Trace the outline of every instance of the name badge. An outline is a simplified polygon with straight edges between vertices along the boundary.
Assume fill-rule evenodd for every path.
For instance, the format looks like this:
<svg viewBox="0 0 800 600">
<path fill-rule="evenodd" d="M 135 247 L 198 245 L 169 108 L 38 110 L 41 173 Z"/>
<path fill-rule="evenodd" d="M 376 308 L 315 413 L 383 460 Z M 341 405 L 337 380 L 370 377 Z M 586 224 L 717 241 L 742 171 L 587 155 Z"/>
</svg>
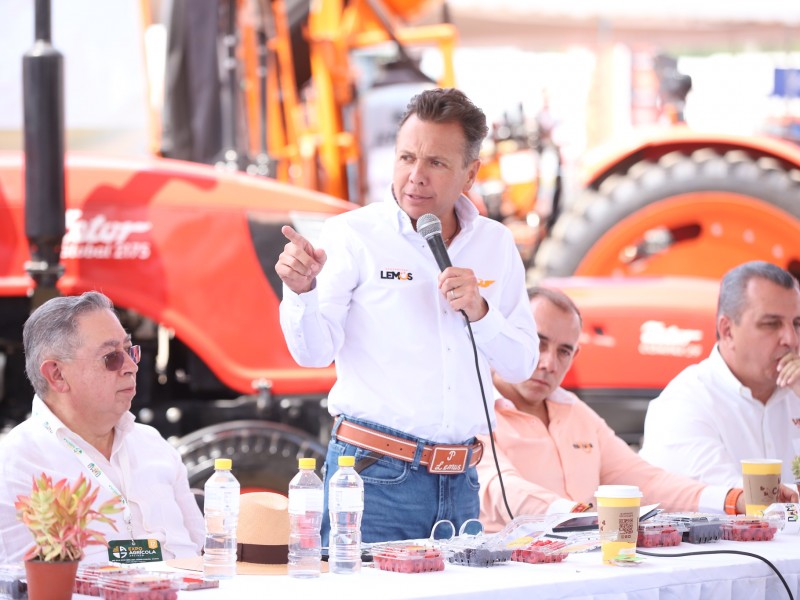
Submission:
<svg viewBox="0 0 800 600">
<path fill-rule="evenodd" d="M 162 550 L 158 539 L 143 539 L 133 540 L 127 539 L 125 540 L 110 540 L 108 550 L 108 557 L 110 562 L 129 564 L 136 563 L 155 562 L 162 561 Z"/>
</svg>

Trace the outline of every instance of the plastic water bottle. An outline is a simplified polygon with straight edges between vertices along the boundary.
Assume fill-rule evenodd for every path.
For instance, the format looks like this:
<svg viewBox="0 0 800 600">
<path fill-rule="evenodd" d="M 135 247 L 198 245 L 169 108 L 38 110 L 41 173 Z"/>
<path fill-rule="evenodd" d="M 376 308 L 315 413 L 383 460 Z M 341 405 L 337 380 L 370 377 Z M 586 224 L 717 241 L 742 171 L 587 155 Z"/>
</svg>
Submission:
<svg viewBox="0 0 800 600">
<path fill-rule="evenodd" d="M 774 518 L 778 527 L 782 533 L 791 534 L 796 534 L 800 533 L 800 504 L 796 503 L 774 503 L 767 507 L 763 513 L 765 517 Z"/>
<path fill-rule="evenodd" d="M 236 574 L 237 545 L 236 537 L 240 497 L 240 484 L 231 472 L 232 463 L 231 459 L 215 459 L 215 473 L 207 481 L 204 488 L 204 512 L 206 533 L 203 559 L 204 579 L 230 579 Z"/>
<path fill-rule="evenodd" d="M 323 481 L 315 474 L 316 462 L 315 458 L 300 458 L 299 463 L 299 471 L 289 483 L 288 494 L 288 508 L 290 523 L 288 562 L 288 573 L 290 577 L 303 578 L 319 577 L 321 570 L 321 538 L 320 531 L 323 513 L 324 495 Z"/>
<path fill-rule="evenodd" d="M 339 469 L 333 474 L 329 482 L 329 512 L 331 528 L 329 550 L 329 568 L 332 573 L 345 574 L 360 572 L 361 567 L 361 522 L 364 505 L 364 491 L 362 479 L 354 469 L 354 456 L 339 456 L 338 461 Z"/>
</svg>

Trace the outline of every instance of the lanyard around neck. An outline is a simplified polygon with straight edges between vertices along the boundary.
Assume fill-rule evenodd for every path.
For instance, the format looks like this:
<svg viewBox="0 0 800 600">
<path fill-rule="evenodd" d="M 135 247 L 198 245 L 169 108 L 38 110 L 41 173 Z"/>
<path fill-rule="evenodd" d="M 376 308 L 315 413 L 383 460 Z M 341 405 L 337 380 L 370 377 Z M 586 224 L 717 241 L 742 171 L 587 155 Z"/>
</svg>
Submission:
<svg viewBox="0 0 800 600">
<path fill-rule="evenodd" d="M 44 428 L 72 452 L 72 454 L 97 481 L 99 485 L 106 488 L 114 495 L 118 497 L 123 507 L 123 517 L 132 541 L 133 539 L 132 514 L 128 501 L 124 495 L 96 463 L 75 440 L 64 434 L 59 435 L 46 416 L 39 411 L 34 410 L 33 415 Z"/>
</svg>

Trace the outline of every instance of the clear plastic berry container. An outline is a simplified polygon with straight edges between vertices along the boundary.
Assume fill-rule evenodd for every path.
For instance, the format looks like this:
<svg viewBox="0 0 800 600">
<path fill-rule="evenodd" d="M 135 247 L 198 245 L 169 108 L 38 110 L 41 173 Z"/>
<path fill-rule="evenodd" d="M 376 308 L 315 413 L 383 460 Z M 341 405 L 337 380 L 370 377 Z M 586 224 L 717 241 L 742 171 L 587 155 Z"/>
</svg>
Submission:
<svg viewBox="0 0 800 600">
<path fill-rule="evenodd" d="M 639 525 L 637 540 L 637 547 L 647 548 L 676 546 L 680 544 L 682 540 L 682 534 L 675 525 L 667 523 L 647 523 Z"/>
<path fill-rule="evenodd" d="M 475 544 L 474 546 L 466 545 L 458 549 L 454 549 L 448 557 L 450 563 L 464 566 L 479 567 L 488 567 L 509 561 L 513 551 L 510 549 L 503 549 L 493 548 L 486 544 Z"/>
<path fill-rule="evenodd" d="M 553 525 L 557 524 L 564 517 L 559 515 L 548 516 L 542 515 L 522 515 L 515 518 L 510 522 L 500 531 L 492 536 L 498 546 L 508 548 L 512 548 L 522 547 L 539 538 L 546 533 L 552 530 Z"/>
<path fill-rule="evenodd" d="M 428 545 L 407 544 L 403 545 L 389 545 L 373 548 L 371 552 L 375 566 L 381 570 L 405 573 L 418 573 L 444 570 L 444 557 L 442 551 Z"/>
<path fill-rule="evenodd" d="M 682 534 L 682 541 L 694 544 L 710 543 L 718 541 L 722 536 L 722 518 L 718 515 L 699 513 L 685 512 L 687 513 L 664 513 L 660 514 L 654 519 L 653 523 L 666 523 L 675 527 Z"/>
<path fill-rule="evenodd" d="M 511 556 L 511 560 L 520 562 L 524 562 L 533 564 L 562 562 L 567 556 L 565 549 L 567 545 L 564 541 L 539 539 L 523 547 L 514 549 Z"/>
<path fill-rule="evenodd" d="M 508 547 L 504 539 L 497 534 L 490 536 L 484 535 L 482 523 L 475 519 L 471 519 L 463 523 L 457 536 L 443 543 L 442 549 L 450 563 L 464 566 L 477 567 L 487 567 L 510 561 L 513 548 Z"/>
<path fill-rule="evenodd" d="M 683 534 L 683 539 L 689 543 L 698 544 L 715 542 L 722 538 L 722 523 L 720 519 L 716 518 L 707 518 L 705 519 L 700 519 L 688 522 L 686 531 Z"/>
<path fill-rule="evenodd" d="M 100 579 L 101 597 L 105 600 L 177 600 L 182 578 L 180 574 L 154 571 L 149 572 L 123 573 L 105 576 Z"/>
<path fill-rule="evenodd" d="M 777 525 L 774 519 L 762 517 L 737 515 L 730 517 L 722 523 L 722 539 L 732 541 L 769 541 L 773 539 L 778 529 Z"/>
<path fill-rule="evenodd" d="M 453 540 L 456 532 L 454 525 L 450 521 L 440 520 L 433 525 L 429 538 L 403 540 L 370 544 L 365 547 L 376 568 L 387 571 L 406 573 L 418 573 L 444 570 L 446 553 L 442 548 Z"/>
<path fill-rule="evenodd" d="M 0 598 L 14 600 L 24 600 L 28 598 L 24 566 L 20 564 L 9 564 L 5 565 L 0 565 Z"/>
<path fill-rule="evenodd" d="M 446 547 L 448 561 L 454 564 L 468 566 L 487 567 L 507 562 L 512 559 L 512 555 L 515 550 L 526 547 L 538 539 L 558 522 L 559 516 L 530 515 L 523 515 L 515 518 L 500 531 L 491 535 L 484 535 L 482 526 L 479 521 L 469 520 L 462 525 L 459 535 L 449 541 Z M 471 535 L 466 533 L 472 524 L 477 524 L 481 530 L 477 533 Z"/>
<path fill-rule="evenodd" d="M 87 564 L 79 566 L 76 576 L 73 588 L 73 593 L 99 597 L 101 594 L 101 578 L 108 576 L 124 573 L 140 572 L 140 570 L 121 565 L 107 564 Z"/>
</svg>

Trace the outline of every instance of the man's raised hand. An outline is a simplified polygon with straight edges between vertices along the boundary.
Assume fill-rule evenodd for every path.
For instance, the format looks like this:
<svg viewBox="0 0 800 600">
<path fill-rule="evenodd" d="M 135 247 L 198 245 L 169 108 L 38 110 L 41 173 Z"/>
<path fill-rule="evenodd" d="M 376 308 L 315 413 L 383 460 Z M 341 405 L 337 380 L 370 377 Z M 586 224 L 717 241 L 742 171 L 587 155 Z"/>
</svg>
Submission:
<svg viewBox="0 0 800 600">
<path fill-rule="evenodd" d="M 275 267 L 276 272 L 287 287 L 297 294 L 308 292 L 315 287 L 315 279 L 325 264 L 327 257 L 324 249 L 316 249 L 302 236 L 290 226 L 283 226 L 281 232 L 289 240 L 280 256 Z"/>
</svg>

